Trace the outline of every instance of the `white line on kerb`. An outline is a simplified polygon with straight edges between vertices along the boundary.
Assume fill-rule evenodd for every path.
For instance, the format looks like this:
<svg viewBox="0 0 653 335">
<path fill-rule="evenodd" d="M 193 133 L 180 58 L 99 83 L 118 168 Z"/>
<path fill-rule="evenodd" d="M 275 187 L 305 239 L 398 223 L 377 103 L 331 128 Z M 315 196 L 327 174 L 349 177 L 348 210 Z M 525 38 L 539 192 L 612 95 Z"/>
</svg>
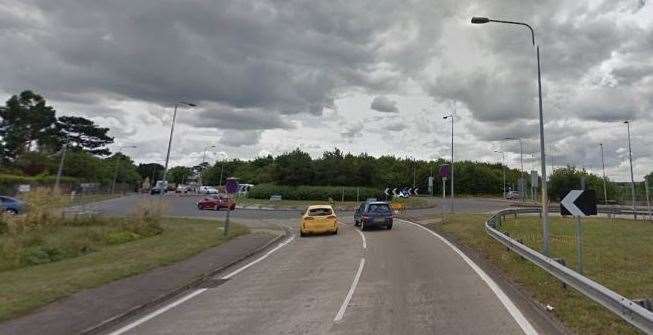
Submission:
<svg viewBox="0 0 653 335">
<path fill-rule="evenodd" d="M 359 234 L 361 237 L 362 241 L 363 249 L 366 249 L 366 239 L 364 235 L 360 230 L 356 229 L 355 229 Z"/>
<path fill-rule="evenodd" d="M 493 279 L 488 276 L 485 272 L 460 250 L 450 242 L 440 235 L 431 230 L 420 225 L 406 220 L 400 220 L 405 222 L 428 232 L 439 239 L 455 251 L 479 276 L 488 286 L 492 290 L 526 335 L 537 335 L 537 332 L 521 312 L 510 299 L 496 283 Z"/>
<path fill-rule="evenodd" d="M 140 325 L 177 306 L 206 291 L 208 289 L 198 289 L 177 300 L 154 311 L 119 329 L 108 334 L 110 335 L 120 335 Z M 276 251 L 289 243 L 295 238 L 293 234 L 289 239 L 280 244 L 255 260 L 220 278 L 223 279 L 228 279 L 255 264 L 265 259 Z"/>
<path fill-rule="evenodd" d="M 352 297 L 357 285 L 363 269 L 365 263 L 365 259 L 361 257 L 360 263 L 358 269 L 351 286 L 334 320 L 335 322 L 340 321 L 343 317 L 350 300 Z"/>
</svg>

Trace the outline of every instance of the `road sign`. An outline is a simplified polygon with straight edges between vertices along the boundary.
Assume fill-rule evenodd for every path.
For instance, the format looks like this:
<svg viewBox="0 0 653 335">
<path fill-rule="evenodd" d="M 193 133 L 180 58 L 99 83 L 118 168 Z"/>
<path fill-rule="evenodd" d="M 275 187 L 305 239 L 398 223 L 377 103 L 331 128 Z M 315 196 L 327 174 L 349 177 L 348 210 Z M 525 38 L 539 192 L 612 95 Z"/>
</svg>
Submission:
<svg viewBox="0 0 653 335">
<path fill-rule="evenodd" d="M 447 178 L 449 175 L 449 165 L 445 164 L 445 165 L 440 166 L 439 171 L 439 176 L 442 178 Z"/>
<path fill-rule="evenodd" d="M 384 192 L 385 195 L 388 196 L 390 195 L 389 192 L 390 189 L 388 188 L 386 188 Z"/>
<path fill-rule="evenodd" d="M 561 215 L 586 216 L 597 215 L 597 209 L 596 194 L 594 190 L 571 190 L 561 195 L 562 200 L 560 206 L 560 211 Z"/>
<path fill-rule="evenodd" d="M 237 179 L 235 178 L 227 178 L 225 182 L 225 189 L 227 193 L 232 194 L 238 193 L 239 189 L 239 184 Z"/>
<path fill-rule="evenodd" d="M 398 188 L 393 188 L 392 191 L 393 196 L 397 196 L 397 191 L 396 193 L 397 189 Z"/>
<path fill-rule="evenodd" d="M 414 195 L 418 195 L 418 191 L 419 189 L 417 186 L 415 189 L 414 187 L 413 193 Z"/>
<path fill-rule="evenodd" d="M 539 176 L 537 171 L 536 170 L 532 170 L 530 175 L 531 179 L 531 183 L 532 187 L 538 188 L 539 182 Z"/>
</svg>

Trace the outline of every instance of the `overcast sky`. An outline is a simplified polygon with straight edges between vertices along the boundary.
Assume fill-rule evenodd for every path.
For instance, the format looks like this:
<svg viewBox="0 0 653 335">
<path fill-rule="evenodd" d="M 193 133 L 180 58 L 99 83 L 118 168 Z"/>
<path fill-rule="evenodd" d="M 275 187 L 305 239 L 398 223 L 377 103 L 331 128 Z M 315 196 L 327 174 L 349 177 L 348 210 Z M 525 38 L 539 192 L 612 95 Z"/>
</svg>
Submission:
<svg viewBox="0 0 653 335">
<path fill-rule="evenodd" d="M 359 1 L 328 1 L 256 0 L 240 1 L 158 0 L 0 0 L 0 93 L 4 100 L 27 88 L 44 95 L 61 115 L 82 115 L 110 128 L 117 145 L 136 145 L 137 149 L 124 149 L 139 162 L 163 162 L 175 101 L 191 101 L 199 107 L 179 109 L 171 158 L 174 164 L 198 164 L 207 145 L 209 160 L 238 157 L 246 160 L 267 153 L 277 154 L 299 147 L 315 156 L 336 147 L 350 152 L 431 159 L 450 155 L 450 122 L 441 117 L 455 112 L 456 159 L 495 161 L 502 159 L 494 150 L 505 150 L 507 165 L 519 167 L 519 141 L 504 141 L 506 137 L 524 138 L 525 169 L 539 169 L 536 58 L 527 28 L 501 24 L 471 25 L 472 15 L 529 22 L 541 47 L 547 163 L 557 166 L 570 164 L 600 172 L 601 162 L 599 142 L 604 144 L 607 173 L 612 180 L 629 179 L 626 120 L 630 119 L 635 176 L 639 180 L 653 169 L 653 8 L 643 0 L 547 1 L 381 0 Z"/>
</svg>

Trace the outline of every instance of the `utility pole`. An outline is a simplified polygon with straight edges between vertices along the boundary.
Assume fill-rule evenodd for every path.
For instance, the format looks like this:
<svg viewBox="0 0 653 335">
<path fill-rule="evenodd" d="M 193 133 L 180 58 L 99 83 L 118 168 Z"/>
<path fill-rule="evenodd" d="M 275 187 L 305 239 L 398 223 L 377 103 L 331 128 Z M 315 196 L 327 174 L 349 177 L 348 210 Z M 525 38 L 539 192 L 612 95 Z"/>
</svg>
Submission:
<svg viewBox="0 0 653 335">
<path fill-rule="evenodd" d="M 601 154 L 602 166 L 603 183 L 604 199 L 604 204 L 608 205 L 607 190 L 607 183 L 605 170 L 605 166 L 604 153 L 603 145 L 604 144 L 600 143 Z"/>
<path fill-rule="evenodd" d="M 450 200 L 451 198 L 450 205 L 450 212 L 454 214 L 454 158 L 454 115 L 453 113 L 451 114 L 442 118 L 445 119 L 450 118 L 451 120 L 451 185 Z"/>
<path fill-rule="evenodd" d="M 62 149 L 62 155 L 60 161 L 56 178 L 54 187 L 54 191 L 58 193 L 59 192 L 60 180 L 62 175 L 65 157 L 65 156 L 69 142 L 68 138 Z"/>
<path fill-rule="evenodd" d="M 630 125 L 630 121 L 629 122 L 628 120 L 623 122 L 627 125 L 628 139 L 628 147 L 629 153 L 630 169 L 631 183 L 632 205 L 633 215 L 635 220 L 637 219 L 636 206 L 636 199 L 635 186 L 633 169 L 632 156 L 631 144 Z"/>
</svg>

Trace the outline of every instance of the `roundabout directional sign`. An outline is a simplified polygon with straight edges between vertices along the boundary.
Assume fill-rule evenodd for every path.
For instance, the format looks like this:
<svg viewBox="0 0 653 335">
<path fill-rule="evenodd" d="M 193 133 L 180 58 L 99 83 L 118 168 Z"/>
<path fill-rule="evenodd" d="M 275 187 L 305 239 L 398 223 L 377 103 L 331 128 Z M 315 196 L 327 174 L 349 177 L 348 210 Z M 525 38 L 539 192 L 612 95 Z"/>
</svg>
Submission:
<svg viewBox="0 0 653 335">
<path fill-rule="evenodd" d="M 573 190 L 563 193 L 561 197 L 560 210 L 561 215 L 584 216 L 597 215 L 597 209 L 596 194 L 594 190 Z"/>
</svg>

